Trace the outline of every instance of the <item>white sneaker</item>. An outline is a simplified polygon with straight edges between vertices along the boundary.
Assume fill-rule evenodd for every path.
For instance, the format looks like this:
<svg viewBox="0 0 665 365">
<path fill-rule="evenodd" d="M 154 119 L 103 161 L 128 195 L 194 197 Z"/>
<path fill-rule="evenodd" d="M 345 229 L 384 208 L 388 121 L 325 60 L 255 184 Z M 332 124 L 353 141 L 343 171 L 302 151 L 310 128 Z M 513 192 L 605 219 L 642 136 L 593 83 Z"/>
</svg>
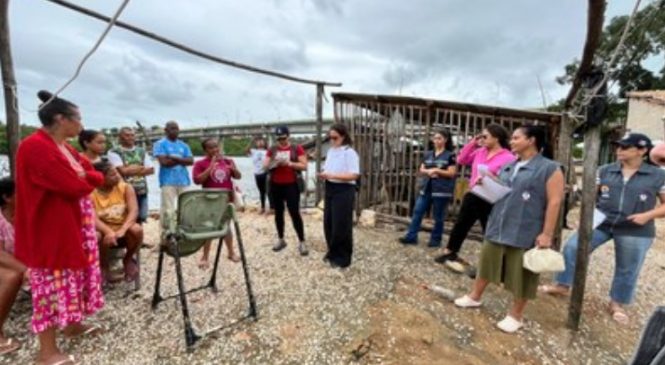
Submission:
<svg viewBox="0 0 665 365">
<path fill-rule="evenodd" d="M 497 323 L 497 327 L 504 332 L 509 333 L 514 333 L 516 332 L 523 327 L 523 322 L 516 319 L 509 315 L 507 315 L 504 319 Z"/>
<path fill-rule="evenodd" d="M 482 302 L 473 300 L 472 298 L 467 295 L 463 295 L 465 296 L 455 299 L 454 304 L 459 307 L 464 308 L 476 308 L 482 306 Z"/>
</svg>

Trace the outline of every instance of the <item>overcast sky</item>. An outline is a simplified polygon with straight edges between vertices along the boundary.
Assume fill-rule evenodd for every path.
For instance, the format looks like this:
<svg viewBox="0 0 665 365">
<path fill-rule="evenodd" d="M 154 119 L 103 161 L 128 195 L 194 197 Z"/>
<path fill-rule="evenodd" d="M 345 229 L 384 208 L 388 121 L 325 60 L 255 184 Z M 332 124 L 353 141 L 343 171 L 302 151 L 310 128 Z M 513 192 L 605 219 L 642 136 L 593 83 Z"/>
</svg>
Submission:
<svg viewBox="0 0 665 365">
<path fill-rule="evenodd" d="M 186 1 L 132 0 L 120 19 L 200 50 L 236 61 L 313 79 L 343 82 L 343 87 L 326 89 L 327 96 L 332 91 L 412 95 L 449 100 L 515 107 L 541 107 L 542 103 L 537 78 L 541 79 L 548 102 L 563 98 L 568 89 L 555 84 L 555 77 L 561 74 L 564 64 L 581 55 L 586 29 L 586 0 L 515 0 L 493 1 L 455 0 L 258 0 L 230 1 L 208 0 Z M 85 125 L 94 128 L 128 125 L 137 119 L 151 126 L 175 118 L 183 127 L 308 118 L 314 117 L 314 86 L 298 84 L 254 74 L 205 61 L 121 29 L 114 29 L 86 65 L 81 75 L 62 95 L 81 106 Z M 36 125 L 37 91 L 43 89 L 54 91 L 72 75 L 78 63 L 103 31 L 106 24 L 42 0 L 15 0 L 10 2 L 10 21 L 14 63 L 17 78 L 22 123 Z M 120 4 L 121 0 L 72 1 L 110 16 Z M 634 1 L 611 0 L 608 6 L 608 17 L 630 13 Z M 324 114 L 332 115 L 332 101 L 324 104 Z"/>
</svg>

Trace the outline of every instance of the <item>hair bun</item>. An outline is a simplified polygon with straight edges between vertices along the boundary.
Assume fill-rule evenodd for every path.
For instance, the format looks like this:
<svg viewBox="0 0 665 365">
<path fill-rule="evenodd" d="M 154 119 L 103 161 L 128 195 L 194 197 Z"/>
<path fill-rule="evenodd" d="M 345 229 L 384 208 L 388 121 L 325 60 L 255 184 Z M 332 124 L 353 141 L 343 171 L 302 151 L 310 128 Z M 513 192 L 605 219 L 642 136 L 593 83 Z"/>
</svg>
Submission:
<svg viewBox="0 0 665 365">
<path fill-rule="evenodd" d="M 54 95 L 49 92 L 45 90 L 40 90 L 37 94 L 38 98 L 43 102 L 45 102 L 49 100 Z"/>
</svg>

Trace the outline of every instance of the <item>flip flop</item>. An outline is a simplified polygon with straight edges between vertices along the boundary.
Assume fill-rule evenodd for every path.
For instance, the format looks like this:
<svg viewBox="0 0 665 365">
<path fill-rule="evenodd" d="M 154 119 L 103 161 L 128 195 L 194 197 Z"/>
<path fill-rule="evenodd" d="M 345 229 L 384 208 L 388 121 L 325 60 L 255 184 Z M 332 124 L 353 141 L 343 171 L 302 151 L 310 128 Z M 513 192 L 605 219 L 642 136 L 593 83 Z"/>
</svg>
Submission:
<svg viewBox="0 0 665 365">
<path fill-rule="evenodd" d="M 4 355 L 15 351 L 21 348 L 21 343 L 20 343 L 16 341 L 11 338 L 7 338 L 5 342 L 0 344 L 0 355 Z"/>
<path fill-rule="evenodd" d="M 98 325 L 89 325 L 83 332 L 73 335 L 63 335 L 68 339 L 72 339 L 84 337 L 93 336 L 103 333 L 105 330 L 104 328 Z"/>
<path fill-rule="evenodd" d="M 204 270 L 208 269 L 210 265 L 209 260 L 200 260 L 198 264 L 198 268 L 202 270 Z"/>
<path fill-rule="evenodd" d="M 72 355 L 66 355 L 68 356 L 64 359 L 60 360 L 53 363 L 41 362 L 36 362 L 37 365 L 79 365 L 80 363 L 76 361 L 75 357 Z"/>
<path fill-rule="evenodd" d="M 140 269 L 137 262 L 135 258 L 131 258 L 125 266 L 124 269 L 125 272 L 124 279 L 126 282 L 130 282 L 135 281 L 139 274 Z"/>
<path fill-rule="evenodd" d="M 554 296 L 562 296 L 564 297 L 569 295 L 570 290 L 565 291 L 560 287 L 556 285 L 540 285 L 537 289 L 538 292 Z"/>
<path fill-rule="evenodd" d="M 629 324 L 629 317 L 623 308 L 619 307 L 614 307 L 610 306 L 609 311 L 611 315 L 613 320 L 620 324 L 625 325 Z"/>
</svg>

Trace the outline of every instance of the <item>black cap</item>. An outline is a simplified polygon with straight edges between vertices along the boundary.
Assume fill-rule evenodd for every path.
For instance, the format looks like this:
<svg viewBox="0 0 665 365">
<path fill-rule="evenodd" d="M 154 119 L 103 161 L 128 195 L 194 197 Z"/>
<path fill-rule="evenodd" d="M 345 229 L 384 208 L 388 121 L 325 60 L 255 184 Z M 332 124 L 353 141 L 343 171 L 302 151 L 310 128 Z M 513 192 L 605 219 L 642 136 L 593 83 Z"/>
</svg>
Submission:
<svg viewBox="0 0 665 365">
<path fill-rule="evenodd" d="M 289 128 L 286 126 L 279 126 L 275 128 L 275 136 L 279 138 L 282 137 L 288 137 L 290 133 L 289 132 Z"/>
<path fill-rule="evenodd" d="M 647 149 L 652 147 L 652 143 L 650 139 L 646 135 L 639 133 L 628 133 L 619 140 L 612 143 L 621 146 L 628 147 L 647 148 Z"/>
</svg>

